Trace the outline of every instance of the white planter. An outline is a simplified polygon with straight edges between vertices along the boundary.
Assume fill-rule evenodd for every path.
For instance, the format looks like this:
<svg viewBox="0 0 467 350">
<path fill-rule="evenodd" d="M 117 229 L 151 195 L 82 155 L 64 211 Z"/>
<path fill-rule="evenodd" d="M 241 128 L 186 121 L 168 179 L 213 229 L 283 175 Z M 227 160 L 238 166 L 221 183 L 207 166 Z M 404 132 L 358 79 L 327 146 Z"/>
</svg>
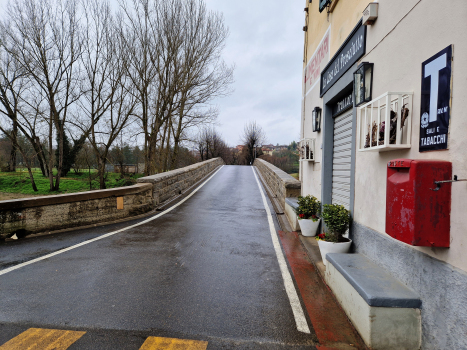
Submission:
<svg viewBox="0 0 467 350">
<path fill-rule="evenodd" d="M 303 236 L 312 237 L 316 235 L 321 218 L 316 221 L 314 221 L 311 219 L 299 219 L 298 222 Z"/>
<path fill-rule="evenodd" d="M 319 239 L 318 243 L 320 251 L 324 265 L 327 266 L 327 262 L 326 257 L 327 253 L 346 253 L 349 251 L 352 241 L 353 240 L 349 239 L 349 242 L 336 242 L 338 243 L 324 241 Z"/>
</svg>

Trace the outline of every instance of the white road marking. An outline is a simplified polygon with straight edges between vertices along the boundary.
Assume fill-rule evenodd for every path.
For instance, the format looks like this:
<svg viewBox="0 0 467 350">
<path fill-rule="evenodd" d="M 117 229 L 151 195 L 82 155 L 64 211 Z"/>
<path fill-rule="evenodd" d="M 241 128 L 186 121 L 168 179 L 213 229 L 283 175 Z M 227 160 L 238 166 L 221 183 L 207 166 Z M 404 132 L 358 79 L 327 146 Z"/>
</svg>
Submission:
<svg viewBox="0 0 467 350">
<path fill-rule="evenodd" d="M 284 256 L 280 245 L 276 230 L 275 229 L 271 212 L 268 206 L 267 201 L 255 172 L 254 167 L 252 167 L 253 172 L 261 194 L 264 206 L 266 210 L 271 236 L 283 279 L 285 288 L 289 299 L 297 327 L 297 330 L 304 333 L 310 333 L 310 330 L 296 290 Z"/>
<path fill-rule="evenodd" d="M 209 181 L 221 170 L 223 166 L 217 170 L 217 171 L 185 198 L 176 204 L 162 212 L 141 222 L 124 228 L 116 231 L 111 232 L 89 240 L 83 242 L 40 257 L 5 269 L 0 271 L 0 276 L 10 272 L 21 268 L 34 263 L 41 261 L 77 248 L 100 240 L 141 225 L 145 224 L 158 218 L 168 213 L 185 202 L 207 183 Z"/>
</svg>

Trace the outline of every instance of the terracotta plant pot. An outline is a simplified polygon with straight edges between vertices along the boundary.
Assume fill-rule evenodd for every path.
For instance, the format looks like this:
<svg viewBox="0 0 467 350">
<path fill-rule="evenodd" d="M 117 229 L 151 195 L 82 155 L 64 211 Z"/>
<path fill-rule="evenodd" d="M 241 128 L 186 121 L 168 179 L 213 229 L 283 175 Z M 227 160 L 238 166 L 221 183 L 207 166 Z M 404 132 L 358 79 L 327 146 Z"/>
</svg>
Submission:
<svg viewBox="0 0 467 350">
<path fill-rule="evenodd" d="M 316 235 L 319 225 L 321 219 L 314 221 L 311 219 L 299 219 L 298 221 L 301 231 L 302 236 L 312 237 Z"/>
<path fill-rule="evenodd" d="M 348 242 L 329 242 L 321 240 L 318 241 L 318 243 L 323 262 L 325 266 L 327 266 L 327 262 L 326 257 L 327 253 L 348 253 L 349 250 L 352 243 L 352 239 L 348 239 Z"/>
</svg>

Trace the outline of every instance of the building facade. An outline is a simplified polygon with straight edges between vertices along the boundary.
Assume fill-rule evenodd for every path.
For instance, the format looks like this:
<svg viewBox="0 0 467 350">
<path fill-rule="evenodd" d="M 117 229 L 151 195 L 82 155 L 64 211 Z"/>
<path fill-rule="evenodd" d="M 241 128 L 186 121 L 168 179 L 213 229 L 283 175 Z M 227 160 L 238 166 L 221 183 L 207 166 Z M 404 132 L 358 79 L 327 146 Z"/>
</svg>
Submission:
<svg viewBox="0 0 467 350">
<path fill-rule="evenodd" d="M 460 181 L 435 185 L 434 180 L 451 180 L 447 178 L 431 179 L 432 187 L 423 188 L 427 202 L 441 191 L 451 190 L 449 204 L 438 210 L 448 221 L 447 228 L 436 231 L 436 221 L 423 216 L 422 203 L 408 217 L 396 220 L 412 223 L 412 216 L 426 231 L 435 230 L 435 237 L 447 237 L 449 247 L 440 247 L 434 242 L 429 246 L 420 246 L 413 242 L 409 244 L 391 234 L 391 216 L 394 199 L 387 197 L 388 167 L 398 167 L 397 159 L 404 159 L 405 163 L 438 160 L 450 163 L 458 180 L 467 179 L 467 118 L 463 110 L 467 97 L 467 2 L 459 0 L 444 2 L 433 0 L 379 0 L 376 19 L 366 21 L 369 1 L 309 1 L 305 3 L 305 32 L 302 100 L 300 177 L 303 195 L 312 194 L 324 203 L 340 203 L 351 210 L 353 222 L 350 232 L 354 251 L 363 254 L 419 294 L 422 300 L 422 349 L 467 349 L 467 182 Z M 318 126 L 312 116 L 322 115 Z M 423 197 L 414 194 L 415 202 Z M 363 74 L 355 74 L 362 66 Z"/>
</svg>

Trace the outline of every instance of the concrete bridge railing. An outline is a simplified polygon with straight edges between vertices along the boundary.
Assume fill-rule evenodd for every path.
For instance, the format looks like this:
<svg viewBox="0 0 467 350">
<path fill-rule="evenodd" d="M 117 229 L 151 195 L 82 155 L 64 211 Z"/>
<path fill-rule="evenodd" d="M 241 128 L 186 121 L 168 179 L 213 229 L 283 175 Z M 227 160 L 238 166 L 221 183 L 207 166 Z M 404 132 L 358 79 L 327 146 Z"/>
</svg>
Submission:
<svg viewBox="0 0 467 350">
<path fill-rule="evenodd" d="M 4 201 L 0 201 L 0 241 L 15 235 L 20 238 L 32 234 L 48 232 L 128 219 L 149 212 L 164 202 L 178 195 L 210 173 L 216 168 L 224 163 L 221 158 L 216 158 L 183 168 L 159 174 L 138 179 L 138 184 L 132 186 L 103 190 L 99 190 L 69 194 L 46 196 Z"/>
</svg>

